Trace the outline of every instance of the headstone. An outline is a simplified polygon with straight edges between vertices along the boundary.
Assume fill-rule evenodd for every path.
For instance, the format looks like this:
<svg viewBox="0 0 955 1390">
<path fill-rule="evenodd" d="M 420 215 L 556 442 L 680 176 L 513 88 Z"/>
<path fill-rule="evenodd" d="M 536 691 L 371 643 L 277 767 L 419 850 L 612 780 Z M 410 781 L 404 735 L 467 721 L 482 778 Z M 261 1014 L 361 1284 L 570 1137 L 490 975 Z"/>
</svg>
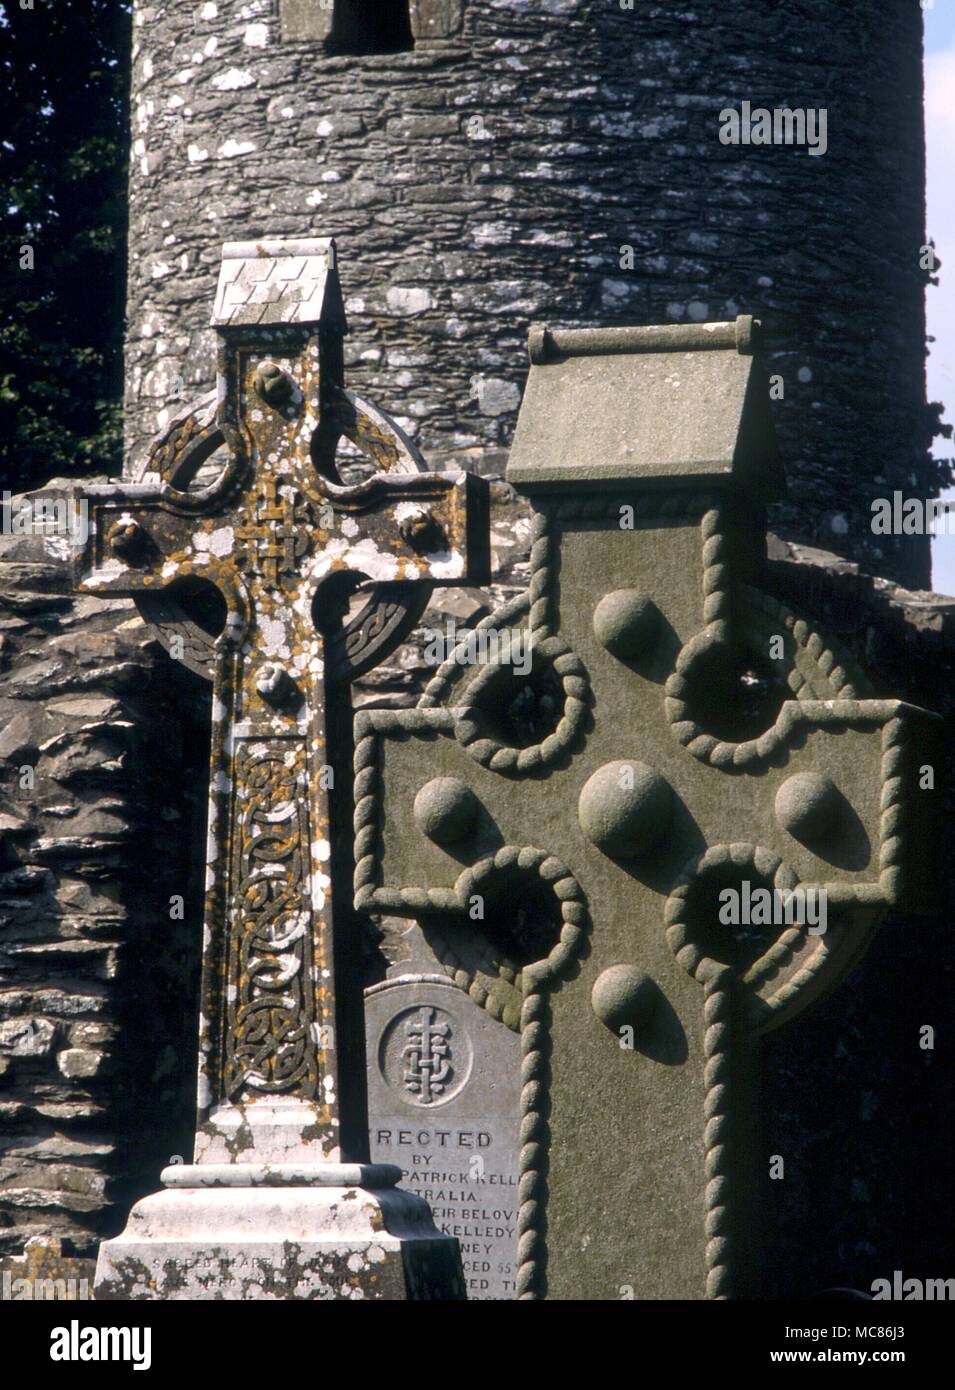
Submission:
<svg viewBox="0 0 955 1390">
<path fill-rule="evenodd" d="M 520 1136 L 520 1042 L 517 1034 L 471 999 L 446 974 L 436 973 L 437 961 L 430 969 L 416 972 L 402 964 L 391 977 L 365 991 L 371 1161 L 396 1164 L 403 1170 L 403 1187 L 427 1200 L 439 1230 L 458 1239 L 469 1300 L 512 1299 L 516 1296 L 517 1211 Z"/>
<path fill-rule="evenodd" d="M 351 913 L 349 681 L 393 648 L 415 622 L 434 584 L 482 579 L 488 538 L 483 484 L 467 475 L 431 473 L 397 425 L 342 383 L 344 317 L 333 242 L 319 239 L 226 244 L 212 319 L 219 338 L 219 407 L 212 417 L 205 402 L 178 418 L 153 447 L 150 484 L 89 488 L 91 532 L 83 564 L 83 589 L 94 594 L 133 593 L 145 601 L 169 585 L 206 581 L 219 589 L 228 616 L 212 647 L 213 718 L 195 1163 L 169 1166 L 161 1176 L 166 1189 L 136 1204 L 124 1233 L 100 1246 L 96 1295 L 109 1298 L 462 1298 L 458 1243 L 436 1231 L 424 1201 L 396 1187 L 398 1167 L 369 1163 L 357 932 Z M 342 435 L 372 464 L 357 482 L 342 481 L 334 462 Z M 370 598 L 349 622 L 347 595 L 363 582 Z M 182 626 L 175 622 L 165 635 L 175 656 Z M 202 645 L 190 648 L 190 664 L 202 669 Z"/>
<path fill-rule="evenodd" d="M 415 918 L 459 989 L 521 1034 L 517 1294 L 520 1299 L 725 1298 L 758 1291 L 758 1037 L 798 1014 L 857 961 L 886 908 L 917 905 L 926 876 L 932 799 L 919 770 L 931 762 L 932 716 L 896 700 L 873 698 L 864 678 L 819 630 L 764 592 L 764 505 L 781 490 L 755 322 L 744 316 L 731 323 L 577 331 L 531 330 L 531 369 L 506 475 L 534 507 L 529 591 L 478 626 L 498 654 L 483 664 L 455 651 L 412 710 L 361 710 L 356 717 L 356 903 L 367 911 Z M 408 993 L 418 1011 L 402 1013 L 419 1036 L 453 1016 L 419 988 Z M 500 637 L 517 626 L 532 638 L 531 671 L 518 677 Z M 430 1053 L 441 1075 L 440 1038 Z"/>
</svg>

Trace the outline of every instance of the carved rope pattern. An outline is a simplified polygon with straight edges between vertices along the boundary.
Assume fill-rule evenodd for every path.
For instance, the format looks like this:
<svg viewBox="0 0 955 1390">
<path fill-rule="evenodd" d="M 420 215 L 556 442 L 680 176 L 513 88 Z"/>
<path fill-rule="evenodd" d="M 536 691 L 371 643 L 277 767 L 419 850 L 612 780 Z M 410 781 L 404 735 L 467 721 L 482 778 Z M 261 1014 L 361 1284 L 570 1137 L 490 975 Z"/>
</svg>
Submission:
<svg viewBox="0 0 955 1390">
<path fill-rule="evenodd" d="M 724 866 L 751 870 L 759 876 L 772 881 L 775 890 L 786 893 L 798 885 L 797 876 L 778 856 L 762 847 L 746 843 L 712 846 L 688 863 L 668 896 L 664 909 L 667 941 L 678 963 L 695 979 L 703 983 L 712 971 L 721 967 L 705 955 L 693 938 L 691 927 L 687 919 L 687 903 L 692 886 L 702 872 Z M 748 969 L 741 978 L 745 986 L 755 986 L 781 968 L 790 958 L 805 933 L 805 928 L 794 925 L 787 928 Z"/>
<path fill-rule="evenodd" d="M 438 932 L 429 932 L 428 940 L 439 962 L 445 967 L 452 982 L 472 999 L 479 1007 L 483 1008 L 496 1020 L 514 1029 L 506 995 L 487 987 L 480 973 L 466 970 L 450 943 Z M 498 968 L 499 978 L 512 989 L 519 991 L 521 986 L 521 972 L 503 963 Z"/>
<path fill-rule="evenodd" d="M 498 967 L 498 977 L 515 989 L 527 992 L 566 974 L 578 955 L 589 924 L 589 919 L 583 892 L 575 876 L 555 856 L 534 847 L 503 846 L 490 858 L 481 861 L 460 874 L 453 891 L 456 910 L 463 911 L 472 896 L 481 890 L 485 882 L 496 875 L 517 869 L 534 873 L 552 890 L 559 902 L 562 924 L 558 941 L 544 959 L 518 970 L 506 962 Z M 451 970 L 453 982 L 495 1018 L 514 1028 L 520 1022 L 516 1016 L 508 1017 L 508 1001 L 485 985 L 475 970 L 466 968 L 450 943 L 441 939 L 435 943 L 439 960 Z M 408 899 L 409 893 L 389 889 L 391 904 Z M 432 889 L 436 907 L 448 896 Z"/>
<path fill-rule="evenodd" d="M 355 786 L 356 906 L 371 910 L 440 911 L 463 907 L 470 893 L 492 874 L 516 868 L 537 873 L 551 887 L 560 902 L 562 922 L 560 938 L 546 959 L 517 973 L 507 967 L 502 973 L 510 984 L 525 991 L 521 1011 L 522 1069 L 517 1271 L 517 1299 L 534 1301 L 541 1295 L 546 1252 L 544 1220 L 548 1126 L 546 1121 L 548 1018 L 546 986 L 569 971 L 578 956 L 589 922 L 584 895 L 575 877 L 554 856 L 532 847 L 503 846 L 494 856 L 461 873 L 453 891 L 408 889 L 378 890 L 378 832 L 375 812 L 381 789 L 380 764 L 374 719 L 365 713 L 356 719 Z M 474 971 L 466 970 L 446 942 L 438 958 L 450 969 L 452 982 L 495 1018 L 502 1019 L 507 1001 L 486 986 Z"/>
<path fill-rule="evenodd" d="M 897 891 L 904 849 L 903 786 L 908 721 L 889 712 L 899 709 L 895 702 L 860 703 L 866 683 L 811 627 L 768 596 L 742 586 L 740 596 L 782 624 L 797 647 L 788 687 L 819 723 L 883 720 L 880 885 L 847 885 L 846 899 L 857 902 L 891 901 Z M 707 1298 L 728 1299 L 732 1291 L 729 1051 L 734 979 L 732 970 L 708 960 L 689 942 L 683 918 L 688 882 L 677 886 L 667 904 L 668 938 L 676 956 L 704 986 L 704 1137 Z M 547 997 L 537 966 L 508 979 L 525 990 L 520 1019 L 522 1042 L 522 1112 L 519 1202 L 518 1299 L 541 1297 L 546 1249 L 543 1229 L 545 1198 L 547 1055 Z M 556 547 L 554 520 L 597 519 L 620 513 L 618 498 L 571 498 L 537 514 L 532 527 L 531 576 L 528 592 L 510 601 L 478 625 L 479 630 L 529 612 L 530 629 L 543 640 L 549 637 Z M 709 629 L 721 637 L 727 634 L 732 596 L 723 518 L 711 499 L 703 496 L 636 499 L 635 514 L 700 515 L 703 546 L 703 614 Z M 371 720 L 361 727 L 356 752 L 356 887 L 370 907 L 377 881 L 375 809 L 379 779 L 376 731 Z M 751 990 L 788 965 L 801 948 L 801 932 L 790 928 L 740 981 Z M 441 956 L 457 985 L 498 1018 L 505 1002 L 457 961 L 450 946 Z M 419 701 L 420 719 L 435 718 L 462 669 L 452 655 L 440 668 Z M 771 995 L 771 1009 L 783 1008 L 821 970 L 828 953 L 822 941 L 808 960 Z M 750 745 L 721 745 L 703 759 L 717 766 L 746 766 L 766 755 L 757 739 Z M 446 904 L 453 894 L 397 890 L 405 909 Z M 774 858 L 767 866 L 778 886 L 793 886 L 792 872 Z M 744 849 L 756 859 L 769 853 L 750 846 L 728 846 L 709 851 L 738 857 Z M 825 700 L 814 699 L 816 673 L 829 683 Z M 702 731 L 694 730 L 680 742 L 689 743 Z M 789 737 L 792 719 L 779 734 Z"/>
<path fill-rule="evenodd" d="M 360 910 L 378 882 L 379 835 L 376 811 L 381 791 L 380 764 L 377 738 L 373 722 L 360 713 L 355 722 L 356 740 L 354 760 L 354 813 L 353 818 L 355 863 L 354 882 L 355 904 Z"/>
<path fill-rule="evenodd" d="M 456 679 L 464 669 L 456 658 L 457 646 L 438 668 L 420 696 L 416 709 L 435 709 L 441 707 Z M 523 615 L 529 607 L 529 594 L 525 592 L 509 600 L 476 625 L 474 632 L 479 633 L 493 627 L 500 627 Z"/>
<path fill-rule="evenodd" d="M 782 712 L 773 726 L 758 738 L 737 743 L 723 741 L 708 733 L 692 717 L 687 697 L 690 688 L 684 672 L 695 654 L 709 643 L 726 641 L 730 634 L 732 596 L 730 560 L 722 513 L 716 506 L 705 513 L 701 526 L 703 541 L 703 614 L 706 627 L 685 645 L 665 686 L 664 712 L 675 737 L 695 758 L 722 770 L 747 770 L 770 758 L 789 734 Z M 797 649 L 787 683 L 795 698 L 814 694 L 807 671 L 820 673 L 829 682 L 826 697 L 847 701 L 858 700 L 865 683 L 846 658 L 842 658 L 805 620 L 797 617 L 774 599 L 744 585 L 740 595 L 773 618 L 788 631 Z"/>
<path fill-rule="evenodd" d="M 730 1043 L 732 998 L 731 993 L 732 972 L 727 968 L 713 973 L 704 983 L 704 1082 L 705 1086 L 704 1113 L 705 1119 L 704 1140 L 706 1263 L 706 1295 L 708 1299 L 723 1300 L 732 1297 L 732 1256 L 731 1105 L 730 1101 L 731 1073 Z"/>
<path fill-rule="evenodd" d="M 904 775 L 908 761 L 911 732 L 907 720 L 897 716 L 887 721 L 882 730 L 881 788 L 880 801 L 880 884 L 889 905 L 901 901 L 903 890 L 903 866 L 910 858 L 910 831 L 906 821 Z"/>
<path fill-rule="evenodd" d="M 827 698 L 830 694 L 842 699 L 859 699 L 871 696 L 872 688 L 868 680 L 849 655 L 830 639 L 825 639 L 806 622 L 772 596 L 745 584 L 740 591 L 751 607 L 760 609 L 789 632 L 795 645 L 794 665 L 786 681 L 794 696 L 800 697 L 800 692 L 809 685 L 815 698 Z M 812 677 L 821 673 L 829 686 L 824 696 L 812 684 Z"/>
<path fill-rule="evenodd" d="M 529 625 L 535 640 L 551 635 L 551 611 L 553 570 L 556 551 L 551 518 L 546 511 L 539 511 L 534 514 L 531 533 L 530 576 L 528 591 L 529 609 Z"/>
<path fill-rule="evenodd" d="M 705 623 L 714 630 L 714 634 L 724 638 L 727 634 L 730 615 L 731 593 L 731 574 L 729 548 L 725 537 L 722 513 L 717 506 L 705 512 L 701 522 L 703 573 L 703 614 Z"/>
<path fill-rule="evenodd" d="M 508 603 L 477 625 L 476 632 L 495 627 L 527 612 L 534 652 L 550 663 L 561 681 L 565 705 L 557 727 L 538 744 L 522 748 L 508 746 L 492 735 L 480 710 L 480 694 L 496 671 L 491 667 L 470 682 L 461 705 L 454 710 L 454 733 L 462 747 L 482 765 L 502 774 L 533 774 L 556 763 L 577 743 L 583 731 L 591 698 L 590 682 L 582 662 L 556 634 L 554 624 L 554 587 L 558 542 L 555 534 L 558 522 L 577 520 L 604 520 L 618 515 L 628 505 L 636 516 L 703 516 L 717 518 L 711 525 L 719 544 L 718 513 L 711 509 L 711 499 L 702 494 L 676 495 L 637 494 L 630 502 L 618 497 L 577 497 L 546 505 L 534 513 L 531 530 L 530 575 L 527 593 Z M 455 649 L 441 666 L 419 700 L 419 708 L 438 708 L 463 670 Z M 711 602 L 708 612 L 717 614 L 726 600 L 713 578 L 716 608 Z"/>
<path fill-rule="evenodd" d="M 544 1228 L 546 1189 L 545 1169 L 549 1135 L 545 1107 L 548 1084 L 548 1007 L 546 995 L 534 985 L 526 995 L 521 1012 L 521 1040 L 522 1046 L 520 1155 L 519 1160 L 517 1276 L 516 1285 L 518 1300 L 531 1301 L 541 1297 L 546 1255 Z"/>
<path fill-rule="evenodd" d="M 543 660 L 547 661 L 560 679 L 564 697 L 563 711 L 556 728 L 538 744 L 525 747 L 510 746 L 489 735 L 478 700 L 488 681 L 496 675 L 495 667 L 487 667 L 469 685 L 465 700 L 454 712 L 454 731 L 459 744 L 480 764 L 500 773 L 527 773 L 540 770 L 555 763 L 577 743 L 583 731 L 590 702 L 590 684 L 582 662 L 561 639 L 550 635 L 539 637 L 548 630 L 540 627 L 533 641 L 533 649 Z"/>
<path fill-rule="evenodd" d="M 557 545 L 554 535 L 554 522 L 580 520 L 603 520 L 619 516 L 623 507 L 631 506 L 635 517 L 700 517 L 712 509 L 712 498 L 705 493 L 669 494 L 638 493 L 630 498 L 615 496 L 581 496 L 550 503 L 534 513 L 531 530 L 530 575 L 527 591 L 506 602 L 476 626 L 477 632 L 506 624 L 529 610 L 529 624 L 535 643 L 553 635 L 551 606 L 553 599 Z M 439 668 L 419 699 L 418 708 L 436 708 L 447 698 L 453 685 L 464 669 L 452 652 Z"/>
</svg>

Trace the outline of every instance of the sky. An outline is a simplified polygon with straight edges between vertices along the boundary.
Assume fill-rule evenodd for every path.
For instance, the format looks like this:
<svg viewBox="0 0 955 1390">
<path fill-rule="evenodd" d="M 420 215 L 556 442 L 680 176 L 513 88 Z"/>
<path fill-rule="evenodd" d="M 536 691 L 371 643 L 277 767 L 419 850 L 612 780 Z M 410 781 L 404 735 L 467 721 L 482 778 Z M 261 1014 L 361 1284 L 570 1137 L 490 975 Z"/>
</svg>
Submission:
<svg viewBox="0 0 955 1390">
<path fill-rule="evenodd" d="M 927 232 L 934 241 L 941 264 L 938 287 L 929 286 L 926 298 L 928 333 L 937 340 L 931 344 L 928 362 L 928 399 L 946 402 L 945 421 L 955 423 L 955 0 L 923 0 L 925 19 L 925 106 L 927 157 Z M 933 588 L 939 593 L 955 595 L 955 531 L 936 536 L 933 542 Z M 938 439 L 933 452 L 950 458 L 955 451 L 955 440 Z M 955 488 L 946 495 L 955 502 Z M 955 513 L 948 524 L 955 523 Z"/>
</svg>

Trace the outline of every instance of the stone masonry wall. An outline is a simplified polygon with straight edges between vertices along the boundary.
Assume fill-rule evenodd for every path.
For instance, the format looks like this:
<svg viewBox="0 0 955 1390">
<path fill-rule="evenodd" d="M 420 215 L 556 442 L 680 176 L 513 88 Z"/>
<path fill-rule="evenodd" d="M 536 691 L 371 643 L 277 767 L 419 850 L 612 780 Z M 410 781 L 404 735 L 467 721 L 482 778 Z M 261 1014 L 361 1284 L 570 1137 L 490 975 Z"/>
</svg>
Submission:
<svg viewBox="0 0 955 1390">
<path fill-rule="evenodd" d="M 195 1019 L 201 892 L 189 850 L 201 841 L 207 736 L 203 728 L 204 697 L 157 651 L 131 602 L 76 596 L 62 538 L 0 535 L 0 1256 L 18 1252 L 35 1235 L 62 1237 L 68 1252 L 92 1256 L 99 1237 L 119 1227 L 132 1200 L 155 1187 L 157 1168 L 191 1141 Z"/>
<path fill-rule="evenodd" d="M 781 535 L 826 546 L 914 587 L 930 582 L 925 538 L 872 536 L 871 498 L 934 492 L 924 388 L 924 201 L 920 9 L 909 0 L 692 5 L 608 0 L 468 0 L 459 36 L 392 54 L 331 55 L 319 39 L 283 39 L 277 0 L 212 0 L 172 4 L 137 0 L 135 7 L 129 275 L 128 420 L 131 470 L 138 470 L 147 438 L 181 403 L 211 385 L 214 368 L 209 316 L 222 241 L 268 235 L 335 234 L 351 324 L 349 379 L 394 413 L 428 452 L 508 445 L 523 387 L 527 327 L 534 319 L 569 325 L 719 319 L 750 311 L 765 320 L 785 397 L 774 406 L 793 491 L 772 519 Z M 816 157 L 804 147 L 723 145 L 718 112 L 746 101 L 756 107 L 826 108 L 828 148 Z"/>
</svg>

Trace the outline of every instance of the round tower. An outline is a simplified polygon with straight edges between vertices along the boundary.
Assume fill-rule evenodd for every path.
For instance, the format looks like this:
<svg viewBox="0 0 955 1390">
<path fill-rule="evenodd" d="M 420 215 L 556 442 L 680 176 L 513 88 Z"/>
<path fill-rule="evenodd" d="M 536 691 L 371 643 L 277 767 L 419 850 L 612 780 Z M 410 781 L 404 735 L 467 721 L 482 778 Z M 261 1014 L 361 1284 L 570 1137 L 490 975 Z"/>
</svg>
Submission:
<svg viewBox="0 0 955 1390">
<path fill-rule="evenodd" d="M 142 470 L 145 440 L 188 400 L 213 384 L 214 360 L 208 316 L 223 241 L 264 236 L 332 235 L 337 239 L 349 321 L 348 380 L 397 417 L 429 457 L 452 451 L 491 471 L 509 444 L 526 371 L 526 335 L 534 320 L 565 326 L 718 320 L 749 311 L 763 320 L 772 349 L 773 409 L 791 489 L 770 519 L 781 535 L 838 551 L 915 588 L 929 585 L 928 538 L 872 534 L 872 499 L 935 492 L 924 390 L 924 201 L 920 10 L 909 2 L 807 0 L 798 7 L 752 3 L 694 6 L 620 0 L 210 0 L 174 5 L 135 0 L 127 385 L 129 471 Z"/>
</svg>

